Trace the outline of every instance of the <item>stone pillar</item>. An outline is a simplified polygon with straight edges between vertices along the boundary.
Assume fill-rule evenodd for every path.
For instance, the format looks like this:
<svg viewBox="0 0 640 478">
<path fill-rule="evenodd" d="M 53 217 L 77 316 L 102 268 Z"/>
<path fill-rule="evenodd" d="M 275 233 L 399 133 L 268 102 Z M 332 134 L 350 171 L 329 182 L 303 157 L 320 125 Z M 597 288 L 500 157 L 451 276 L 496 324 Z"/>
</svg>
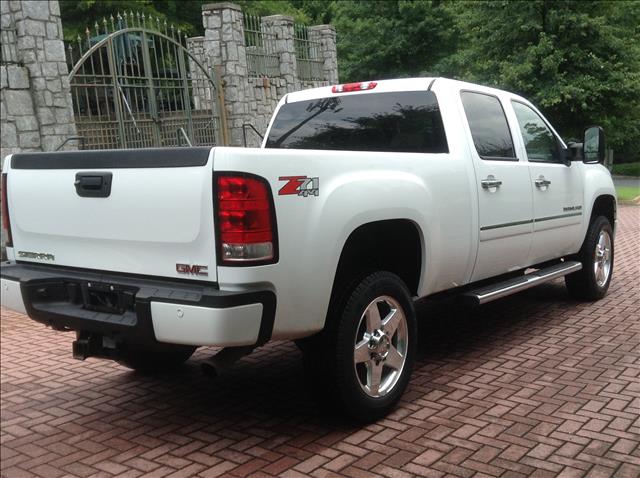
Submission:
<svg viewBox="0 0 640 478">
<path fill-rule="evenodd" d="M 203 16 L 203 23 L 205 28 L 204 47 L 205 55 L 211 60 L 214 67 L 219 68 L 221 79 L 224 87 L 225 105 L 230 142 L 231 146 L 243 146 L 242 124 L 246 123 L 247 109 L 246 95 L 247 81 L 247 65 L 242 13 L 241 8 L 236 4 L 224 2 L 222 3 L 206 4 L 202 6 Z"/>
<path fill-rule="evenodd" d="M 194 105 L 194 110 L 204 110 L 211 109 L 211 89 L 207 87 L 207 80 L 205 75 L 197 64 L 194 58 L 205 68 L 207 68 L 207 62 L 204 50 L 204 36 L 187 38 L 186 43 L 187 49 L 192 56 L 188 57 L 189 67 Z"/>
<path fill-rule="evenodd" d="M 15 89 L 9 80 L 6 95 L 8 115 L 12 110 L 20 120 L 15 121 L 18 137 L 18 150 L 33 150 L 54 151 L 68 138 L 76 135 L 76 131 L 73 112 L 58 1 L 21 0 L 8 2 L 2 1 L 2 18 L 8 17 L 8 22 L 15 25 L 16 45 L 18 60 L 27 70 L 28 90 L 23 88 L 25 84 L 25 76 L 14 68 L 14 79 L 19 79 Z M 73 142 L 66 144 L 65 149 L 76 149 L 77 145 Z M 10 70 L 7 66 L 7 75 L 9 79 Z"/>
<path fill-rule="evenodd" d="M 273 45 L 273 52 L 279 55 L 280 76 L 284 81 L 284 85 L 279 88 L 278 95 L 281 96 L 297 89 L 298 79 L 295 49 L 294 38 L 294 20 L 292 17 L 283 15 L 271 15 L 273 16 L 262 17 L 262 27 L 265 32 L 275 36 L 275 45 Z"/>
<path fill-rule="evenodd" d="M 17 37 L 14 20 L 10 10 L 10 3 L 1 1 L 0 6 L 2 33 L 1 41 L 2 45 L 3 63 L 0 67 L 0 112 L 1 132 L 0 155 L 2 162 L 7 155 L 21 151 L 39 151 L 41 146 L 38 120 L 36 116 L 30 89 L 29 71 L 22 63 L 17 51 Z"/>
<path fill-rule="evenodd" d="M 325 81 L 331 84 L 336 84 L 339 82 L 338 75 L 337 60 L 336 37 L 336 31 L 334 26 L 330 25 L 316 25 L 309 28 L 309 39 L 320 43 L 320 50 L 321 57 L 324 61 L 323 71 Z"/>
</svg>

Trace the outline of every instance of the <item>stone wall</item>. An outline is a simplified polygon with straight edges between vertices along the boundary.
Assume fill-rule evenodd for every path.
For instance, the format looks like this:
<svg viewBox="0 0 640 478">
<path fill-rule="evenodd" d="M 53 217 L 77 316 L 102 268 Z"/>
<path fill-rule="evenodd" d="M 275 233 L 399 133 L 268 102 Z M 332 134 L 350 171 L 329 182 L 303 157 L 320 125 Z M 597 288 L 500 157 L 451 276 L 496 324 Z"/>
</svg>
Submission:
<svg viewBox="0 0 640 478">
<path fill-rule="evenodd" d="M 0 153 L 3 160 L 6 155 L 19 151 L 54 151 L 68 138 L 76 135 L 65 54 L 58 1 L 20 0 L 1 0 L 0 4 L 3 58 L 0 68 L 1 87 L 0 91 L 1 127 L 2 131 Z M 65 149 L 72 149 L 77 146 L 73 143 L 68 143 Z"/>
<path fill-rule="evenodd" d="M 200 54 L 212 65 L 218 66 L 224 87 L 225 105 L 231 146 L 244 146 L 243 124 L 252 124 L 262 135 L 266 130 L 269 120 L 280 98 L 289 92 L 338 82 L 336 54 L 336 35 L 334 27 L 330 25 L 321 25 L 309 28 L 310 40 L 316 41 L 320 44 L 319 53 L 323 62 L 323 80 L 307 81 L 298 78 L 294 37 L 294 25 L 293 18 L 281 15 L 275 15 L 262 18 L 261 27 L 266 36 L 273 42 L 269 50 L 278 56 L 279 74 L 261 77 L 250 77 L 248 71 L 242 9 L 238 5 L 230 3 L 203 4 L 203 22 L 205 33 L 201 49 L 199 41 L 193 42 L 193 54 Z M 247 146 L 259 146 L 260 137 L 247 127 L 246 132 Z"/>
</svg>

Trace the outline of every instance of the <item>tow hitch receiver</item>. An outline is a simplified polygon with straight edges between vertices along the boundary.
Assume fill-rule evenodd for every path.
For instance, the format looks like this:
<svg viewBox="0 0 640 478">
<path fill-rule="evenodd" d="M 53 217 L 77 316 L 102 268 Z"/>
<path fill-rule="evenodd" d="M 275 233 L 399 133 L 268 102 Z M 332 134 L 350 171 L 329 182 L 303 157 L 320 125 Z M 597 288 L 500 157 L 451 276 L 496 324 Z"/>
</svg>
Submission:
<svg viewBox="0 0 640 478">
<path fill-rule="evenodd" d="M 112 359 L 116 357 L 117 353 L 117 347 L 115 341 L 111 338 L 93 334 L 94 335 L 83 332 L 77 332 L 77 338 L 72 344 L 72 348 L 73 358 L 80 360 L 84 360 L 89 357 L 107 358 Z"/>
</svg>

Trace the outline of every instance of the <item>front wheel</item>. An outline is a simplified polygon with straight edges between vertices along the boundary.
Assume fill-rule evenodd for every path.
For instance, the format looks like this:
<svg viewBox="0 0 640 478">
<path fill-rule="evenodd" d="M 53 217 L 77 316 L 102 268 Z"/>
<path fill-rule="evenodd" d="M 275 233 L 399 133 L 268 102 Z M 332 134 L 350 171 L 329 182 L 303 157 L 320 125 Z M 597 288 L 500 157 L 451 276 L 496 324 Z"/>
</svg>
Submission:
<svg viewBox="0 0 640 478">
<path fill-rule="evenodd" d="M 592 301 L 598 300 L 606 295 L 612 278 L 614 259 L 614 249 L 612 228 L 608 219 L 603 216 L 597 216 L 590 224 L 585 240 L 577 258 L 583 265 L 583 269 L 575 273 L 566 276 L 565 281 L 569 294 L 577 299 Z"/>
<path fill-rule="evenodd" d="M 415 354 L 417 329 L 414 307 L 407 287 L 399 277 L 389 272 L 377 272 L 357 281 L 343 291 L 342 297 L 333 303 L 325 330 L 305 352 L 305 367 L 310 379 L 315 381 L 315 392 L 319 400 L 330 400 L 339 410 L 360 421 L 369 422 L 385 416 L 392 410 L 400 399 L 410 379 Z"/>
</svg>

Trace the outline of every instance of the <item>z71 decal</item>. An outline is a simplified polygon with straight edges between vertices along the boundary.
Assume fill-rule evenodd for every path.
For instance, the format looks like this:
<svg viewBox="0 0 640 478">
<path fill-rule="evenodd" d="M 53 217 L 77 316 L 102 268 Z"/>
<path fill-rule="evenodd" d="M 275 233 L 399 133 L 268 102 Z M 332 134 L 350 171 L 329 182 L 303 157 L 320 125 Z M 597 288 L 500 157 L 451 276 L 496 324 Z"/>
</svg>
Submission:
<svg viewBox="0 0 640 478">
<path fill-rule="evenodd" d="M 281 181 L 287 181 L 278 192 L 279 195 L 295 195 L 304 197 L 313 196 L 319 196 L 319 177 L 310 178 L 306 176 L 286 176 L 278 178 Z"/>
</svg>

